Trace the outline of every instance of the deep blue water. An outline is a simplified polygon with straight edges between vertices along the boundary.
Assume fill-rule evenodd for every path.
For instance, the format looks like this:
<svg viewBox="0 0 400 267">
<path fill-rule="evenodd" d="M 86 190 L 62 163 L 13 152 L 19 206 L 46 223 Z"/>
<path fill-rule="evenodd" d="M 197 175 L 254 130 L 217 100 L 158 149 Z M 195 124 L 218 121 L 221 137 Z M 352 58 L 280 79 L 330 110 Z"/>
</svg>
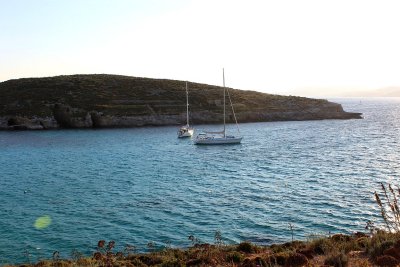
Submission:
<svg viewBox="0 0 400 267">
<path fill-rule="evenodd" d="M 125 244 L 135 245 L 139 250 L 146 250 L 146 244 L 152 241 L 159 247 L 169 245 L 173 247 L 190 246 L 188 236 L 193 235 L 203 242 L 214 242 L 214 233 L 219 230 L 225 243 L 235 243 L 246 240 L 266 244 L 291 240 L 291 234 L 288 224 L 293 224 L 295 238 L 305 239 L 311 235 L 332 232 L 348 233 L 363 230 L 368 220 L 379 220 L 379 213 L 373 199 L 373 191 L 378 190 L 380 181 L 398 183 L 400 179 L 400 99 L 332 99 L 343 104 L 345 110 L 365 113 L 362 120 L 335 120 L 292 122 L 252 123 L 239 125 L 244 138 L 241 145 L 221 146 L 194 146 L 190 139 L 180 141 L 176 137 L 177 127 L 95 130 L 76 130 L 0 132 L 0 264 L 34 261 L 40 258 L 51 258 L 53 251 L 58 250 L 62 257 L 70 257 L 73 248 L 89 256 L 100 239 L 116 240 L 117 250 L 122 250 Z M 33 226 L 37 217 L 49 215 L 53 222 L 45 229 L 37 229 Z M 199 125 L 197 129 L 216 129 L 219 127 Z"/>
</svg>

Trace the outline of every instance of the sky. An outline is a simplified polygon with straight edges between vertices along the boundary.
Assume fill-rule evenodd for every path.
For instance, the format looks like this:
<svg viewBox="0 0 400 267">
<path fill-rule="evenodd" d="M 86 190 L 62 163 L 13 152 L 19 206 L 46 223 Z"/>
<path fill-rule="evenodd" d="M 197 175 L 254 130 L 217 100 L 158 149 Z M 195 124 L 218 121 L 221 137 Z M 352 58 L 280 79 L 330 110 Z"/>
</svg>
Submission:
<svg viewBox="0 0 400 267">
<path fill-rule="evenodd" d="M 72 74 L 88 74 L 101 73 L 156 78 L 176 79 L 222 86 L 222 68 L 225 68 L 226 85 L 232 88 L 282 94 L 308 94 L 337 95 L 392 86 L 400 86 L 400 15 L 400 1 L 368 0 L 206 0 L 0 0 L 0 81 L 28 77 L 41 77 Z"/>
</svg>

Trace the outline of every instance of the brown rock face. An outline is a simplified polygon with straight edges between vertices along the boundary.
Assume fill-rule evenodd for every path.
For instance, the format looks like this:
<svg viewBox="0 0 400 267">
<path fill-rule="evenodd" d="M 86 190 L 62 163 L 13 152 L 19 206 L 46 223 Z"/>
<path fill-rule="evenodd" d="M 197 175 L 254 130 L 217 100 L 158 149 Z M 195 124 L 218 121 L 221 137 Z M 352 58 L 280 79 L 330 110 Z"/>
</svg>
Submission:
<svg viewBox="0 0 400 267">
<path fill-rule="evenodd" d="M 55 104 L 54 109 L 54 117 L 61 126 L 65 128 L 90 128 L 94 125 L 93 124 L 90 114 L 86 111 L 75 108 L 73 108 L 67 105 L 59 104 Z"/>
<path fill-rule="evenodd" d="M 34 130 L 51 129 L 58 128 L 59 126 L 54 118 L 49 117 L 39 118 L 35 117 L 31 118 L 16 116 L 9 116 L 1 118 L 0 119 L 0 129 L 9 130 Z"/>
</svg>

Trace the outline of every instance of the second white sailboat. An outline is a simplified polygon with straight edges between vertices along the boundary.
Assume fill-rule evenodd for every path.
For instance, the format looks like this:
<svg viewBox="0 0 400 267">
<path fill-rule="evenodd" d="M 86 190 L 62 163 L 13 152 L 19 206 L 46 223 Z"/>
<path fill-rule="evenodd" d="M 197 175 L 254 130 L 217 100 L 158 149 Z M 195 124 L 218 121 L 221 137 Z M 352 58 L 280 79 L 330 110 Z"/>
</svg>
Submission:
<svg viewBox="0 0 400 267">
<path fill-rule="evenodd" d="M 188 93 L 188 85 L 186 80 L 186 121 L 187 123 L 178 130 L 178 138 L 190 137 L 193 135 L 194 131 L 194 129 L 193 128 L 189 126 L 189 110 Z"/>
</svg>

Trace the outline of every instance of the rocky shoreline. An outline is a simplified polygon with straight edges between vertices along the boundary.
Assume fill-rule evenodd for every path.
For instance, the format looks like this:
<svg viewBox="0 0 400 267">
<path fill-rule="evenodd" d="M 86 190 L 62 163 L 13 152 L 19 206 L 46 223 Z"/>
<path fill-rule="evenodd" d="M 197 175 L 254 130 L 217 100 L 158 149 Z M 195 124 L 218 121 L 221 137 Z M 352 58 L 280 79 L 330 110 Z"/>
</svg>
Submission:
<svg viewBox="0 0 400 267">
<path fill-rule="evenodd" d="M 184 81 L 162 80 L 111 75 L 72 75 L 43 78 L 22 79 L 6 81 L 0 84 L 0 130 L 39 130 L 69 128 L 111 128 L 176 125 L 184 124 L 186 119 L 185 106 Z M 361 113 L 352 113 L 344 111 L 341 105 L 324 100 L 289 96 L 281 96 L 249 91 L 230 89 L 234 104 L 238 123 L 253 122 L 316 120 L 329 119 L 361 119 Z M 221 87 L 194 83 L 190 83 L 190 119 L 193 124 L 211 124 L 222 123 L 222 114 Z M 233 116 L 228 114 L 227 122 L 233 122 Z"/>
<path fill-rule="evenodd" d="M 53 116 L 41 117 L 36 116 L 28 117 L 10 115 L 0 117 L 0 130 L 46 130 L 51 129 L 74 128 L 78 129 L 89 128 L 121 128 L 150 126 L 159 126 L 178 125 L 183 124 L 185 114 L 175 115 L 118 116 L 111 116 L 95 111 L 87 112 L 81 116 L 74 116 L 74 108 L 67 106 L 63 106 L 62 110 L 56 109 Z M 338 111 L 329 112 L 328 110 L 320 110 L 304 112 L 284 112 L 266 113 L 260 112 L 254 113 L 250 112 L 238 114 L 238 119 L 240 123 L 253 122 L 290 121 L 316 120 L 331 119 L 357 119 L 361 118 L 361 114 Z M 192 115 L 194 121 L 198 124 L 215 124 L 222 122 L 216 119 L 212 112 L 203 111 Z M 341 105 L 334 107 L 342 110 Z"/>
</svg>

